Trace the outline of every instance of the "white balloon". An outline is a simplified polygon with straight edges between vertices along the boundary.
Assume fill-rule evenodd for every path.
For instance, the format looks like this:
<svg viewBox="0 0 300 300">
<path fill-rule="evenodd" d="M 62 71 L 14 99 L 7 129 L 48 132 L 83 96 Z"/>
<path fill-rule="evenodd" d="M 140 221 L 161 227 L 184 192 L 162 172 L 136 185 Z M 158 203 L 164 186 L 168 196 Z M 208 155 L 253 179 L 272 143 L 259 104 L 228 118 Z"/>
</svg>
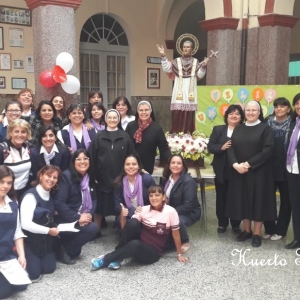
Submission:
<svg viewBox="0 0 300 300">
<path fill-rule="evenodd" d="M 74 60 L 71 54 L 70 54 L 66 52 L 63 52 L 59 54 L 56 59 L 56 65 L 60 66 L 66 73 L 69 71 L 70 71 L 74 64 Z"/>
<path fill-rule="evenodd" d="M 76 77 L 72 75 L 66 75 L 67 79 L 66 82 L 61 83 L 61 86 L 64 91 L 69 94 L 74 94 L 78 92 L 80 88 L 80 82 L 77 77 Z"/>
</svg>

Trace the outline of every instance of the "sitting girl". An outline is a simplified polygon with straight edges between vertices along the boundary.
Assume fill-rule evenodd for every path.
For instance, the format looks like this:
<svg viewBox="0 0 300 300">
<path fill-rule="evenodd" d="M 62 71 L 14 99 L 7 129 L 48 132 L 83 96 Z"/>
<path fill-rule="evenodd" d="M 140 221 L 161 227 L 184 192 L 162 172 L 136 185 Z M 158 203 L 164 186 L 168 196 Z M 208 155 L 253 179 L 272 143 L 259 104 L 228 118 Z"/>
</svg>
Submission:
<svg viewBox="0 0 300 300">
<path fill-rule="evenodd" d="M 176 210 L 165 203 L 165 195 L 163 189 L 159 186 L 152 186 L 148 189 L 149 195 L 150 205 L 144 206 L 140 213 L 134 214 L 132 218 L 126 222 L 126 217 L 129 211 L 121 204 L 122 209 L 121 218 L 121 226 L 123 230 L 119 243 L 114 252 L 92 259 L 92 269 L 96 270 L 105 267 L 112 269 L 119 269 L 120 263 L 123 259 L 131 257 L 135 258 L 138 263 L 143 264 L 151 264 L 157 262 L 163 253 L 166 243 L 171 232 L 175 243 L 177 254 L 177 260 L 180 262 L 187 262 L 188 259 L 184 256 L 181 250 L 181 243 L 179 231 L 179 218 Z"/>
<path fill-rule="evenodd" d="M 116 219 L 116 226 L 120 229 L 120 214 L 122 210 L 120 204 L 122 203 L 124 207 L 128 209 L 128 215 L 125 217 L 128 219 L 132 217 L 137 207 L 140 207 L 149 204 L 148 188 L 153 185 L 156 185 L 151 175 L 142 173 L 141 168 L 141 163 L 139 157 L 134 154 L 126 156 L 123 169 L 121 173 L 114 182 L 114 192 L 115 208 L 117 216 Z"/>
</svg>

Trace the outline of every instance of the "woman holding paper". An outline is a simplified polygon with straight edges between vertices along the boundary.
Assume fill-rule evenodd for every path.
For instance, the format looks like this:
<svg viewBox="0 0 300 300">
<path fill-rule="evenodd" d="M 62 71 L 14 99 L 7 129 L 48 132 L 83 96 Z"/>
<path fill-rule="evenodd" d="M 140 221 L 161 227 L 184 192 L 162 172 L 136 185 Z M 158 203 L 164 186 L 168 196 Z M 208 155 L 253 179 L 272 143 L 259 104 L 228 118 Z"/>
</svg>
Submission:
<svg viewBox="0 0 300 300">
<path fill-rule="evenodd" d="M 55 239 L 54 238 L 58 236 L 59 232 L 54 221 L 54 204 L 52 196 L 57 188 L 57 183 L 60 173 L 60 169 L 56 166 L 50 165 L 46 165 L 37 173 L 37 179 L 32 184 L 34 187 L 30 189 L 24 194 L 20 209 L 21 221 L 21 225 L 27 237 L 25 241 L 25 250 L 27 261 L 27 269 L 30 279 L 35 280 L 39 278 L 43 274 L 48 274 L 53 273 L 56 268 L 56 262 L 54 250 Z"/>
<path fill-rule="evenodd" d="M 1 271 L 1 262 L 17 258 L 21 266 L 25 269 L 26 267 L 26 263 L 23 239 L 24 235 L 21 229 L 19 221 L 18 205 L 15 200 L 15 194 L 13 186 L 14 180 L 14 173 L 7 166 L 1 165 L 0 168 L 0 269 Z M 27 285 L 12 285 L 0 271 L 0 300 L 10 297 L 15 292 L 24 291 L 27 287 Z"/>
<path fill-rule="evenodd" d="M 88 153 L 85 149 L 78 149 L 72 154 L 69 169 L 63 172 L 59 184 L 57 193 L 54 201 L 55 205 L 55 209 L 58 213 L 56 219 L 59 224 L 76 222 L 75 228 L 77 232 L 60 232 L 60 239 L 63 246 L 60 259 L 65 263 L 72 264 L 76 263 L 74 259 L 80 255 L 82 247 L 87 243 L 95 238 L 100 229 L 97 226 L 92 220 L 92 216 L 95 210 L 96 204 L 96 195 L 93 182 L 90 178 L 90 157 Z"/>
</svg>

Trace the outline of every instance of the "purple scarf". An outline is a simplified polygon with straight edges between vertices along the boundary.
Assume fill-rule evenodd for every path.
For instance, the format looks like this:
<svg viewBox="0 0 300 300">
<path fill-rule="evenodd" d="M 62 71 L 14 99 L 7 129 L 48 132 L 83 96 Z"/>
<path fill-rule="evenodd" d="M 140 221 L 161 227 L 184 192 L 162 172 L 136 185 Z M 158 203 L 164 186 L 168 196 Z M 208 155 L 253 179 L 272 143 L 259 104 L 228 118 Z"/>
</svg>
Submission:
<svg viewBox="0 0 300 300">
<path fill-rule="evenodd" d="M 296 119 L 296 123 L 294 131 L 292 134 L 289 145 L 287 153 L 287 160 L 286 164 L 289 165 L 291 165 L 292 161 L 293 158 L 296 150 L 298 141 L 298 137 L 300 130 L 300 119 L 298 116 Z"/>
<path fill-rule="evenodd" d="M 72 126 L 70 122 L 69 127 L 69 134 L 70 142 L 73 154 L 77 149 L 77 146 Z M 82 132 L 84 143 L 87 151 L 91 142 L 87 129 L 83 124 L 82 127 Z"/>
<path fill-rule="evenodd" d="M 82 203 L 81 213 L 88 213 L 91 211 L 92 207 L 92 201 L 90 192 L 89 187 L 89 175 L 87 174 L 85 174 L 80 184 L 83 198 Z"/>
<path fill-rule="evenodd" d="M 101 125 L 94 120 L 95 119 L 90 119 L 91 122 L 93 126 L 98 132 L 103 130 L 105 129 L 105 125 Z"/>
<path fill-rule="evenodd" d="M 143 206 L 144 204 L 143 197 L 143 193 L 142 176 L 139 174 L 137 174 L 134 184 L 134 188 L 133 192 L 131 192 L 129 184 L 129 181 L 126 175 L 123 178 L 123 189 L 124 197 L 127 208 L 133 207 L 132 206 L 131 199 L 137 197 L 137 205 L 139 206 Z"/>
</svg>

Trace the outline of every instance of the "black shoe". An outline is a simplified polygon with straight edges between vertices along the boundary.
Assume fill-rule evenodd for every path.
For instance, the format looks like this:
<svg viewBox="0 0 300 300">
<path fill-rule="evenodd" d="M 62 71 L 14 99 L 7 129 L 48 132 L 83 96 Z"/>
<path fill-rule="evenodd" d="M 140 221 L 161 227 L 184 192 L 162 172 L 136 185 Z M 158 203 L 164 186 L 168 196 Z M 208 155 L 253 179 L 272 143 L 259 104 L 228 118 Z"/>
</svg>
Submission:
<svg viewBox="0 0 300 300">
<path fill-rule="evenodd" d="M 236 234 L 240 234 L 241 233 L 241 229 L 238 227 L 236 228 L 232 228 L 232 231 Z"/>
<path fill-rule="evenodd" d="M 226 226 L 225 228 L 223 227 L 218 227 L 217 231 L 218 233 L 222 233 L 226 232 Z"/>
<path fill-rule="evenodd" d="M 253 235 L 252 240 L 252 246 L 255 247 L 260 247 L 262 243 L 262 240 L 260 236 L 258 235 Z"/>
<path fill-rule="evenodd" d="M 300 248 L 300 241 L 295 240 L 285 246 L 285 249 L 293 249 Z"/>
<path fill-rule="evenodd" d="M 238 236 L 237 235 L 236 241 L 242 242 L 246 240 L 251 238 L 252 236 L 252 230 L 250 233 L 246 231 L 241 232 Z"/>
<path fill-rule="evenodd" d="M 105 217 L 103 217 L 101 223 L 101 228 L 107 228 L 108 226 L 107 222 L 106 221 Z"/>
<path fill-rule="evenodd" d="M 57 258 L 59 262 L 60 262 L 67 265 L 72 265 L 76 263 L 76 261 L 69 256 L 66 251 L 63 247 L 61 247 L 60 252 Z"/>
</svg>

